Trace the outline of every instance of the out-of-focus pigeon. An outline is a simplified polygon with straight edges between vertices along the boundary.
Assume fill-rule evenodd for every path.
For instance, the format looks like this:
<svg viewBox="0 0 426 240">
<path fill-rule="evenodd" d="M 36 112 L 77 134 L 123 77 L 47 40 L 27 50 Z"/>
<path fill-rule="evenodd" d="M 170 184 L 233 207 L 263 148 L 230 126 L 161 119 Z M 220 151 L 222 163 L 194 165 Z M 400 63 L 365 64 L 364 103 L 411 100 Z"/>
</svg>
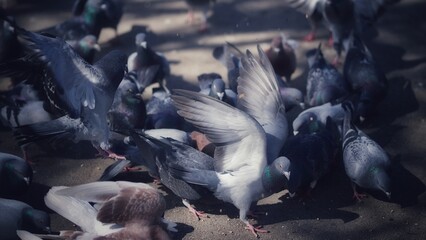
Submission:
<svg viewBox="0 0 426 240">
<path fill-rule="evenodd" d="M 10 23 L 15 21 L 10 17 L 6 17 L 6 14 L 3 9 L 0 9 L 0 13 L 4 15 L 7 19 L 7 20 L 0 19 L 0 26 L 1 24 L 0 33 L 0 62 L 3 62 L 20 57 L 22 53 L 22 50 L 20 45 L 17 39 L 17 34 L 16 36 L 14 25 Z"/>
<path fill-rule="evenodd" d="M 102 28 L 113 28 L 117 36 L 117 27 L 121 19 L 123 12 L 124 2 L 121 0 L 77 0 L 74 5 L 72 10 L 74 17 L 81 17 L 84 19 L 88 19 L 95 16 L 99 21 L 99 26 Z"/>
<path fill-rule="evenodd" d="M 22 194 L 26 192 L 32 180 L 33 171 L 29 164 L 23 159 L 17 156 L 10 154 L 0 152 L 0 197 L 13 198 Z"/>
<path fill-rule="evenodd" d="M 35 73 L 39 78 L 37 84 L 41 84 L 45 94 L 50 103 L 50 110 L 60 114 L 68 114 L 63 118 L 68 118 L 67 123 L 73 124 L 65 129 L 53 129 L 49 133 L 49 128 L 43 127 L 44 135 L 56 135 L 72 131 L 76 141 L 82 139 L 91 140 L 96 149 L 108 152 L 109 144 L 108 145 L 109 131 L 106 118 L 107 112 L 111 106 L 115 92 L 124 75 L 126 68 L 126 55 L 120 51 L 112 51 L 93 65 L 88 64 L 78 56 L 72 48 L 61 39 L 48 37 L 27 31 L 17 27 L 18 34 L 28 53 L 26 59 L 30 61 L 23 64 L 34 64 L 33 68 L 19 69 L 19 63 L 6 63 L 0 65 L 0 72 L 19 75 L 23 72 L 29 75 Z M 35 134 L 40 131 L 33 129 Z"/>
<path fill-rule="evenodd" d="M 93 35 L 89 35 L 77 40 L 68 40 L 67 43 L 71 45 L 71 46 L 83 59 L 89 63 L 93 63 L 96 51 L 101 51 L 100 46 L 97 42 L 97 38 Z"/>
<path fill-rule="evenodd" d="M 389 158 L 385 151 L 374 141 L 363 132 L 353 125 L 352 120 L 352 112 L 353 110 L 350 105 L 344 104 L 346 114 L 343 125 L 343 143 L 342 147 L 343 153 L 343 160 L 347 176 L 350 178 L 354 192 L 354 198 L 360 199 L 364 196 L 356 191 L 356 186 L 365 188 L 378 190 L 384 192 L 389 199 L 391 196 L 391 180 L 387 172 L 389 170 L 391 163 Z"/>
<path fill-rule="evenodd" d="M 370 25 L 374 22 L 386 6 L 395 0 L 285 0 L 289 5 L 306 15 L 311 24 L 312 30 L 310 34 L 304 39 L 309 40 L 314 40 L 316 30 L 319 24 L 323 22 L 331 32 L 337 56 L 333 63 L 338 63 L 342 50 L 348 50 L 351 34 L 355 33 L 360 34 Z"/>
<path fill-rule="evenodd" d="M 202 12 L 201 19 L 201 25 L 198 30 L 201 32 L 206 32 L 209 28 L 209 26 L 207 22 L 208 14 L 208 12 L 211 8 L 212 4 L 213 4 L 217 1 L 215 0 L 185 0 L 186 3 L 188 7 L 188 13 L 187 20 L 189 24 L 193 24 L 194 22 L 194 11 L 200 11 Z"/>
<path fill-rule="evenodd" d="M 318 48 L 308 51 L 306 55 L 308 59 L 309 68 L 306 91 L 307 89 L 307 101 L 310 106 L 316 106 L 347 96 L 348 92 L 348 88 L 347 84 L 342 76 L 335 67 L 329 64 L 324 57 L 321 50 L 321 43 Z"/>
<path fill-rule="evenodd" d="M 275 72 L 280 76 L 284 76 L 286 81 L 291 81 L 291 76 L 296 69 L 296 63 L 297 65 L 296 59 L 295 50 L 298 44 L 294 40 L 288 39 L 284 33 L 281 33 L 280 35 L 273 38 L 269 48 L 265 52 L 273 67 Z"/>
<path fill-rule="evenodd" d="M 381 100 L 385 97 L 388 86 L 387 79 L 385 75 L 373 58 L 372 54 L 358 36 L 354 36 L 352 45 L 346 57 L 344 65 L 344 77 L 351 87 L 353 91 L 357 92 L 359 94 L 359 98 L 356 110 L 356 114 L 363 120 L 372 114 Z"/>
<path fill-rule="evenodd" d="M 176 95 L 172 96 L 175 106 L 179 109 L 178 113 L 204 133 L 210 141 L 216 145 L 215 154 L 215 171 L 203 170 L 187 167 L 173 166 L 176 175 L 188 182 L 205 186 L 213 192 L 217 198 L 235 205 L 240 211 L 240 218 L 254 235 L 264 231 L 251 225 L 247 219 L 247 213 L 252 202 L 260 199 L 281 189 L 285 184 L 284 164 L 290 160 L 284 157 L 277 158 L 287 135 L 287 123 L 285 117 L 285 108 L 280 95 L 276 76 L 270 63 L 262 49 L 258 45 L 259 61 L 255 58 L 251 52 L 247 50 L 247 56 L 243 57 L 238 86 L 238 109 L 224 103 L 216 99 L 201 94 L 183 90 L 175 90 Z"/>
<path fill-rule="evenodd" d="M 237 88 L 238 84 L 237 80 L 240 74 L 239 71 L 241 59 L 245 54 L 239 50 L 236 46 L 228 42 L 222 46 L 216 47 L 213 51 L 213 57 L 222 63 L 227 69 L 227 76 L 228 80 L 229 88 L 237 94 Z"/>
<path fill-rule="evenodd" d="M 340 130 L 341 128 L 345 114 L 344 110 L 340 104 L 333 105 L 330 103 L 325 103 L 325 104 L 307 109 L 300 113 L 294 120 L 292 124 L 294 133 L 295 136 L 300 132 L 302 133 L 315 132 L 326 125 L 326 121 L 329 116 L 338 126 Z M 317 125 L 313 124 L 316 121 Z"/>
<path fill-rule="evenodd" d="M 227 103 L 235 107 L 237 99 L 237 94 L 230 89 L 225 88 L 225 83 L 221 77 L 221 76 L 215 73 L 205 73 L 207 74 L 202 74 L 198 76 L 198 79 L 200 87 L 200 92 L 202 93 L 218 99 Z"/>
<path fill-rule="evenodd" d="M 289 174 L 288 189 L 291 195 L 296 193 L 301 194 L 309 194 L 310 190 L 314 188 L 318 180 L 329 172 L 336 159 L 338 149 L 340 145 L 340 135 L 336 125 L 330 117 L 327 117 L 326 125 L 320 131 L 312 133 L 302 133 L 288 139 L 281 154 L 287 157 L 291 162 L 289 169 Z M 312 122 L 311 124 L 316 124 Z"/>
<path fill-rule="evenodd" d="M 162 88 L 163 86 L 164 88 L 166 79 L 170 74 L 170 67 L 168 61 L 163 54 L 154 51 L 149 44 L 146 39 L 146 35 L 143 33 L 138 33 L 135 38 L 136 52 L 132 53 L 128 58 L 127 64 L 129 71 L 139 71 L 146 68 L 154 66 L 158 66 L 158 69 L 152 83 L 158 82 Z"/>
<path fill-rule="evenodd" d="M 46 233 L 50 233 L 50 219 L 49 214 L 39 210 L 33 208 L 25 203 L 19 201 L 8 199 L 0 198 L 0 211 L 2 215 L 0 219 L 0 235 L 2 239 L 7 240 L 12 240 L 19 239 L 16 233 L 18 229 L 29 231 L 29 232 L 42 234 Z"/>
<path fill-rule="evenodd" d="M 162 217 L 166 208 L 166 203 L 162 194 L 147 184 L 119 181 L 117 182 L 96 182 L 69 187 L 53 187 L 45 197 L 45 202 L 48 207 L 80 227 L 83 232 L 77 231 L 71 234 L 75 236 L 86 237 L 103 237 L 117 239 L 149 239 L 170 239 L 165 229 L 176 231 L 174 228 L 175 224 L 164 219 Z M 94 207 L 89 203 L 97 203 Z"/>
</svg>

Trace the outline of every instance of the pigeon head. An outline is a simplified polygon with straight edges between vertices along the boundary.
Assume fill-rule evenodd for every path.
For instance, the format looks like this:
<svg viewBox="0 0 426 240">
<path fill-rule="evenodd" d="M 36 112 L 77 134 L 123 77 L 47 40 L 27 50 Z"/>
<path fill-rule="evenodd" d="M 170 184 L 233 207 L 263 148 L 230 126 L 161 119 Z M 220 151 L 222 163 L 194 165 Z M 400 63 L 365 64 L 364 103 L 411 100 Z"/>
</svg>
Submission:
<svg viewBox="0 0 426 240">
<path fill-rule="evenodd" d="M 289 159 L 283 156 L 280 157 L 275 159 L 269 166 L 265 167 L 262 178 L 263 185 L 266 190 L 270 193 L 274 193 L 279 191 L 285 188 L 287 184 L 287 181 L 290 175 L 289 169 L 290 167 L 290 163 Z"/>
<path fill-rule="evenodd" d="M 225 94 L 225 84 L 223 80 L 219 78 L 217 78 L 212 82 L 210 94 L 209 95 L 220 100 L 222 100 Z"/>
<path fill-rule="evenodd" d="M 283 47 L 282 43 L 283 39 L 281 35 L 280 36 L 276 36 L 272 39 L 271 43 L 271 47 L 274 51 L 278 52 L 279 50 L 283 48 Z"/>
<path fill-rule="evenodd" d="M 305 112 L 297 117 L 293 122 L 293 127 L 294 135 L 296 135 L 301 132 L 304 133 L 312 133 L 317 132 L 323 127 L 322 124 L 315 113 L 309 112 Z"/>
<path fill-rule="evenodd" d="M 81 49 L 86 53 L 87 53 L 93 50 L 99 51 L 101 50 L 100 46 L 97 42 L 97 38 L 93 35 L 88 35 L 79 40 L 78 44 Z"/>
<path fill-rule="evenodd" d="M 22 222 L 22 229 L 34 233 L 41 234 L 50 233 L 50 218 L 49 214 L 39 210 L 31 208 L 27 208 L 23 211 Z"/>
<path fill-rule="evenodd" d="M 2 178 L 1 182 L 7 183 L 7 186 L 2 186 L 2 191 L 6 189 L 7 194 L 17 194 L 23 191 L 23 189 L 28 189 L 31 182 L 33 173 L 31 168 L 25 160 L 21 159 L 11 159 L 6 161 L 5 162 L 2 171 L 1 178 Z"/>
<path fill-rule="evenodd" d="M 371 170 L 371 171 L 374 176 L 376 187 L 383 192 L 384 192 L 389 199 L 391 198 L 391 181 L 388 175 L 385 171 L 384 169 L 375 168 Z"/>
<path fill-rule="evenodd" d="M 142 44 L 146 44 L 146 34 L 144 33 L 138 33 L 135 38 L 135 42 L 136 46 L 142 46 Z"/>
</svg>

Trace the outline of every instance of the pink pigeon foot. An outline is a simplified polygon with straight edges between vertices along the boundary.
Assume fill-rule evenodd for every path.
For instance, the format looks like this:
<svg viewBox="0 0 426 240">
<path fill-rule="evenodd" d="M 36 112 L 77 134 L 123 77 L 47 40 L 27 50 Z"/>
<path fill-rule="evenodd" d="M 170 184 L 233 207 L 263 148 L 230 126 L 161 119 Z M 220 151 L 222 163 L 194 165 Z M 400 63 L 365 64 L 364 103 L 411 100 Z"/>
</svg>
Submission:
<svg viewBox="0 0 426 240">
<path fill-rule="evenodd" d="M 196 216 L 199 221 L 201 217 L 206 218 L 208 218 L 208 214 L 207 216 L 203 211 L 198 211 L 192 206 L 191 205 L 187 200 L 182 200 L 183 204 L 188 208 L 188 210 Z"/>
<path fill-rule="evenodd" d="M 367 195 L 365 194 L 357 193 L 359 192 L 355 191 L 354 192 L 353 198 L 355 198 L 359 201 L 360 201 L 365 198 L 367 198 Z"/>
<path fill-rule="evenodd" d="M 189 10 L 186 17 L 186 23 L 190 25 L 194 24 L 195 22 L 194 12 L 191 10 Z"/>
<path fill-rule="evenodd" d="M 328 47 L 333 47 L 334 41 L 332 35 L 330 35 L 330 36 L 327 43 Z"/>
<path fill-rule="evenodd" d="M 262 226 L 259 226 L 255 227 L 249 223 L 247 223 L 245 229 L 250 231 L 254 234 L 257 239 L 260 236 L 256 233 L 269 233 L 269 231 L 267 230 L 262 229 L 261 230 Z"/>
</svg>

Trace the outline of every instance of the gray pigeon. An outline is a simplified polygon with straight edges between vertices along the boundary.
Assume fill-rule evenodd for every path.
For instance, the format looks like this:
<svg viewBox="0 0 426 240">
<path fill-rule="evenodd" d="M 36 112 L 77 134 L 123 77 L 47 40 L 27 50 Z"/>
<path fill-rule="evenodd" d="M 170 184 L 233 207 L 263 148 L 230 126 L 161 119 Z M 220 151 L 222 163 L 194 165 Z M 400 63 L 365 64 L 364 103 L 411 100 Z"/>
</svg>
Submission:
<svg viewBox="0 0 426 240">
<path fill-rule="evenodd" d="M 1 198 L 0 199 L 0 211 L 2 215 L 0 219 L 0 235 L 2 239 L 7 240 L 14 240 L 19 239 L 16 233 L 16 231 L 20 229 L 39 234 L 50 233 L 50 218 L 49 214 L 39 210 L 33 208 L 25 203 L 19 201 Z"/>
<path fill-rule="evenodd" d="M 69 187 L 54 187 L 49 191 L 45 197 L 45 202 L 48 207 L 80 227 L 82 231 L 77 231 L 71 234 L 75 236 L 93 238 L 98 237 L 102 237 L 118 239 L 141 239 L 154 233 L 158 234 L 157 238 L 152 239 L 170 239 L 165 229 L 172 231 L 177 231 L 173 228 L 177 225 L 162 218 L 166 207 L 166 203 L 164 197 L 157 190 L 146 184 L 119 181 L 117 182 L 96 182 Z M 94 207 L 89 203 L 97 203 Z"/>
<path fill-rule="evenodd" d="M 294 133 L 295 136 L 300 132 L 314 132 L 320 129 L 320 127 L 326 125 L 326 121 L 329 116 L 338 126 L 340 130 L 341 128 L 345 114 L 345 112 L 341 105 L 341 104 L 332 105 L 331 103 L 325 103 L 325 104 L 307 109 L 300 113 L 294 120 L 292 124 Z M 313 122 L 317 122 L 320 126 L 316 126 L 311 124 Z"/>
<path fill-rule="evenodd" d="M 221 76 L 215 73 L 205 73 L 207 74 L 202 74 L 197 77 L 199 82 L 200 88 L 200 92 L 202 93 L 218 99 L 227 103 L 235 107 L 237 99 L 237 94 L 230 89 L 225 88 L 225 83 L 221 77 Z"/>
<path fill-rule="evenodd" d="M 321 50 L 321 43 L 317 49 L 313 49 L 307 52 L 306 55 L 308 59 L 309 69 L 306 89 L 307 101 L 310 106 L 317 106 L 344 97 L 348 95 L 348 88 L 347 84 L 342 76 L 335 67 L 329 64 L 324 57 Z"/>
<path fill-rule="evenodd" d="M 166 83 L 166 79 L 170 74 L 170 68 L 169 63 L 165 56 L 161 53 L 155 52 L 147 41 L 145 33 L 138 33 L 135 37 L 136 51 L 129 56 L 127 62 L 128 67 L 129 71 L 138 71 L 152 67 L 156 66 L 157 70 L 152 82 L 150 83 L 159 83 L 161 87 L 165 88 Z"/>
<path fill-rule="evenodd" d="M 215 155 L 215 171 L 197 169 L 189 167 L 173 166 L 175 176 L 179 177 L 187 182 L 204 186 L 211 190 L 218 199 L 234 204 L 240 211 L 240 218 L 251 232 L 257 237 L 257 232 L 266 232 L 249 224 L 247 216 L 251 203 L 280 190 L 284 187 L 286 179 L 284 172 L 284 166 L 289 159 L 283 157 L 277 158 L 286 137 L 287 127 L 285 116 L 285 109 L 279 92 L 277 80 L 271 64 L 262 49 L 258 46 L 260 60 L 256 60 L 251 52 L 247 50 L 247 55 L 242 60 L 242 64 L 238 86 L 238 109 L 224 103 L 216 99 L 198 93 L 182 90 L 176 90 L 172 98 L 179 114 L 202 131 L 212 143 L 216 144 Z"/>
<path fill-rule="evenodd" d="M 55 109 L 55 111 L 67 115 L 61 118 L 61 122 L 65 118 L 67 122 L 71 124 L 67 129 L 61 129 L 61 132 L 54 128 L 50 133 L 48 128 L 43 127 L 42 134 L 47 135 L 58 135 L 70 130 L 78 132 L 75 136 L 75 140 L 80 140 L 80 138 L 91 140 L 94 146 L 101 152 L 106 152 L 110 154 L 108 141 L 109 135 L 109 131 L 106 119 L 106 115 L 113 101 L 115 92 L 124 75 L 126 68 L 126 55 L 120 51 L 112 51 L 93 65 L 88 64 L 77 55 L 70 46 L 60 39 L 47 37 L 16 27 L 19 37 L 26 48 L 28 53 L 27 58 L 34 62 L 34 68 L 26 69 L 31 75 L 31 71 L 37 71 L 38 76 L 43 76 L 41 80 L 45 94 L 50 102 L 50 110 Z M 6 69 L 10 66 L 7 64 L 0 66 L 0 69 Z M 33 128 L 35 136 L 39 131 L 35 128 Z"/>
<path fill-rule="evenodd" d="M 351 106 L 345 104 L 344 106 L 346 114 L 343 125 L 343 143 L 342 147 L 343 153 L 343 160 L 347 176 L 350 178 L 354 192 L 354 198 L 360 199 L 365 196 L 356 192 L 356 186 L 369 189 L 379 190 L 383 192 L 390 198 L 391 196 L 391 179 L 390 179 L 387 171 L 389 170 L 391 163 L 389 158 L 385 151 L 374 141 L 371 139 L 363 132 L 353 125 L 352 120 L 352 110 Z"/>
<path fill-rule="evenodd" d="M 377 105 L 383 100 L 386 95 L 388 86 L 387 78 L 374 59 L 371 53 L 362 41 L 358 36 L 354 36 L 352 44 L 345 61 L 343 75 L 351 87 L 352 91 L 358 93 L 359 98 L 356 111 L 356 115 L 360 117 L 361 121 L 372 115 L 377 108 Z"/>
<path fill-rule="evenodd" d="M 17 156 L 10 154 L 0 152 L 0 197 L 13 198 L 21 195 L 27 191 L 30 185 L 32 180 L 33 172 L 31 167 L 28 162 L 21 158 Z"/>
</svg>

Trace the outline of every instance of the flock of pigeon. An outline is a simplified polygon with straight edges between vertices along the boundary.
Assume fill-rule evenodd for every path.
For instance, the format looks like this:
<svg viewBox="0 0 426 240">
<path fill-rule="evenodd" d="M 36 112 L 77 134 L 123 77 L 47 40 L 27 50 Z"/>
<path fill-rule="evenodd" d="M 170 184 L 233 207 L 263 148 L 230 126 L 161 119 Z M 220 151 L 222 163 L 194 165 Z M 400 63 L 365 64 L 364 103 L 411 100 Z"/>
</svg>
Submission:
<svg viewBox="0 0 426 240">
<path fill-rule="evenodd" d="M 162 194 L 148 184 L 111 180 L 123 170 L 137 170 L 136 166 L 143 165 L 151 177 L 182 199 L 182 203 L 198 218 L 205 214 L 198 211 L 190 203 L 212 194 L 218 199 L 232 204 L 239 209 L 239 217 L 247 229 L 256 236 L 267 231 L 250 223 L 248 217 L 252 203 L 287 188 L 291 196 L 309 194 L 318 181 L 342 161 L 347 175 L 351 180 L 355 198 L 360 199 L 364 196 L 357 191 L 357 187 L 379 190 L 391 198 L 391 180 L 386 172 L 391 163 L 384 150 L 355 125 L 373 116 L 377 106 L 387 93 L 387 80 L 361 38 L 364 24 L 375 18 L 388 1 L 384 0 L 286 0 L 290 5 L 307 15 L 314 28 L 305 40 L 312 40 L 319 22 L 323 22 L 332 34 L 332 42 L 336 52 L 336 60 L 332 65 L 323 57 L 321 46 L 306 53 L 309 67 L 305 98 L 300 90 L 287 86 L 296 67 L 297 43 L 282 34 L 273 39 L 268 50 L 257 47 L 258 57 L 249 51 L 243 52 L 229 42 L 212 50 L 214 57 L 226 66 L 229 89 L 220 75 L 215 73 L 204 73 L 199 76 L 200 92 L 179 89 L 169 90 L 165 82 L 170 75 L 170 67 L 164 55 L 154 51 L 142 32 L 135 36 L 136 51 L 128 57 L 119 50 L 113 50 L 94 63 L 94 56 L 99 47 L 97 39 L 103 28 L 116 28 L 123 13 L 123 0 L 77 0 L 73 10 L 73 17 L 47 32 L 37 33 L 22 29 L 5 11 L 1 10 L 0 75 L 11 79 L 13 86 L 10 90 L 1 93 L 1 116 L 3 125 L 11 128 L 26 159 L 0 152 L 0 236 L 4 239 L 33 239 L 50 238 L 56 234 L 62 239 L 155 239 L 170 239 L 171 232 L 177 231 L 176 224 L 163 218 L 166 202 Z M 53 186 L 44 198 L 46 206 L 79 226 L 81 231 L 51 232 L 48 214 L 14 199 L 31 187 L 32 171 L 27 146 L 31 144 L 52 149 L 88 141 L 102 156 L 115 158 L 116 162 L 107 168 L 99 181 L 70 187 Z M 209 9 L 210 0 L 187 0 L 190 9 Z M 291 124 L 287 123 L 286 113 L 292 108 L 305 108 Z M 145 88 L 158 83 L 147 103 L 141 98 Z M 346 53 L 342 73 L 334 66 L 340 62 L 342 52 Z M 201 30 L 208 28 L 207 21 Z"/>
</svg>

